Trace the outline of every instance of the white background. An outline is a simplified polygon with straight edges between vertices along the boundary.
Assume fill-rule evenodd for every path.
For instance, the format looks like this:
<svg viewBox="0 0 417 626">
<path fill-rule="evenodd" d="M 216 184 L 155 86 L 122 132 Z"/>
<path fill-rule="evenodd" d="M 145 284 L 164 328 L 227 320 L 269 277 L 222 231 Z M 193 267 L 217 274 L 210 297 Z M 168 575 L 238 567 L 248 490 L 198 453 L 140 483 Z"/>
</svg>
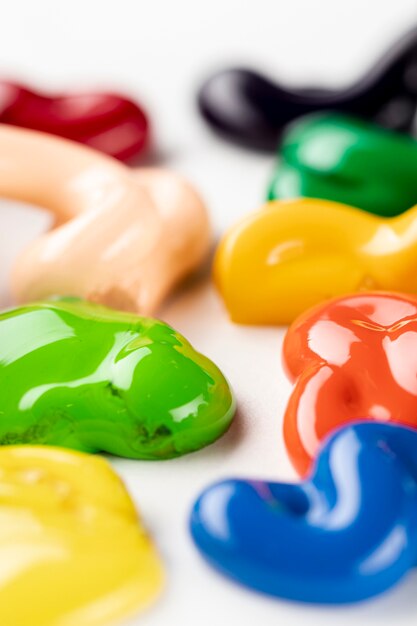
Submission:
<svg viewBox="0 0 417 626">
<path fill-rule="evenodd" d="M 234 148 L 211 135 L 196 112 L 194 97 L 196 86 L 209 71 L 227 65 L 249 63 L 295 84 L 343 85 L 358 76 L 390 42 L 417 22 L 417 0 L 211 0 L 207 3 L 196 0 L 15 0 L 3 3 L 0 21 L 0 75 L 18 78 L 46 88 L 107 86 L 121 89 L 138 97 L 148 107 L 154 126 L 154 152 L 146 161 L 173 167 L 191 177 L 206 198 L 217 235 L 240 216 L 261 204 L 273 159 Z M 206 566 L 193 546 L 187 532 L 188 513 L 198 492 L 214 479 L 232 475 L 294 479 L 282 445 L 281 419 L 290 388 L 279 365 L 283 329 L 238 327 L 230 324 L 207 275 L 190 281 L 158 314 L 189 338 L 195 346 L 212 358 L 230 379 L 238 398 L 239 410 L 233 427 L 221 441 L 205 450 L 174 461 L 155 463 L 118 460 L 112 463 L 125 480 L 165 560 L 167 575 L 166 586 L 159 602 L 130 625 L 159 626 L 275 625 L 336 626 L 355 624 L 415 624 L 417 616 L 417 574 L 413 574 L 395 590 L 376 600 L 352 607 L 316 608 L 265 598 L 233 584 Z M 46 217 L 6 202 L 0 206 L 0 305 L 8 305 L 7 280 L 11 261 L 21 247 L 47 225 Z"/>
</svg>

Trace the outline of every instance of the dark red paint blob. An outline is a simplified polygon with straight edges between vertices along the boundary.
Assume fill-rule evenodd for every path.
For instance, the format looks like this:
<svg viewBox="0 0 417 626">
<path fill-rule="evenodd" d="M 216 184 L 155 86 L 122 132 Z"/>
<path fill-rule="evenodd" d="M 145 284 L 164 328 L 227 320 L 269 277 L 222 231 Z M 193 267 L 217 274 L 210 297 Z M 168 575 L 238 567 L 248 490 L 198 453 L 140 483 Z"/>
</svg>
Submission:
<svg viewBox="0 0 417 626">
<path fill-rule="evenodd" d="M 131 100 L 113 93 L 81 93 L 49 95 L 43 94 L 14 83 L 3 81 L 0 85 L 0 122 L 53 134 L 79 142 L 105 153 L 122 161 L 127 161 L 142 151 L 147 143 L 149 128 L 147 117 L 141 108 Z"/>
</svg>

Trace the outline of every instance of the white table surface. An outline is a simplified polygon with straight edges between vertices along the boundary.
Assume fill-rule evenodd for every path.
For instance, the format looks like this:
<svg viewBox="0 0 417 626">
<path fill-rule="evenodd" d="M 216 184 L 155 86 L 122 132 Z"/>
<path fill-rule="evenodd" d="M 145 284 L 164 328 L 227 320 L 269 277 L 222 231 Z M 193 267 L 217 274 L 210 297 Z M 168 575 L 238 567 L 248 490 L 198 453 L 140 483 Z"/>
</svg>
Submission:
<svg viewBox="0 0 417 626">
<path fill-rule="evenodd" d="M 210 70 L 227 65 L 250 63 L 296 84 L 308 82 L 336 86 L 355 78 L 397 35 L 417 22 L 417 0 L 213 0 L 204 3 L 196 0 L 14 0 L 3 5 L 0 26 L 0 75 L 18 78 L 49 88 L 111 86 L 136 94 L 148 108 L 154 124 L 155 152 L 146 161 L 172 167 L 187 175 L 198 186 L 207 201 L 217 235 L 247 211 L 257 208 L 262 202 L 273 159 L 234 148 L 211 135 L 195 111 L 194 94 L 196 85 Z M 164 559 L 167 573 L 166 587 L 158 602 L 129 626 L 222 626 L 233 625 L 340 626 L 355 624 L 414 625 L 417 617 L 417 574 L 411 574 L 403 584 L 380 599 L 350 607 L 318 608 L 267 598 L 237 586 L 208 567 L 193 546 L 187 531 L 188 515 L 195 497 L 206 484 L 223 477 L 238 476 L 295 479 L 282 444 L 281 420 L 290 389 L 280 364 L 283 329 L 231 325 L 207 275 L 188 282 L 159 313 L 221 367 L 233 385 L 240 406 L 233 426 L 224 438 L 209 448 L 176 460 L 164 462 L 111 461 L 127 485 Z M 0 205 L 0 306 L 10 305 L 7 281 L 11 263 L 20 249 L 47 226 L 47 216 L 6 201 Z"/>
</svg>

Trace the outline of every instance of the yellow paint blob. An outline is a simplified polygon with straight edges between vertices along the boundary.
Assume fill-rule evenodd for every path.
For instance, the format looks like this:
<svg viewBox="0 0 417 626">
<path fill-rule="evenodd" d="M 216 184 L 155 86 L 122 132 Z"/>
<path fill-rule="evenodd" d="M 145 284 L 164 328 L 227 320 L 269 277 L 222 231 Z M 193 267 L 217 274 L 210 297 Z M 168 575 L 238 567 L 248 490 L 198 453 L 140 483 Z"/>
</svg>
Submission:
<svg viewBox="0 0 417 626">
<path fill-rule="evenodd" d="M 140 524 L 133 504 L 122 483 L 105 460 L 80 453 L 51 447 L 13 446 L 0 449 L 0 625 L 5 626 L 96 626 L 114 623 L 123 618 L 131 615 L 152 601 L 160 590 L 163 576 L 161 562 L 149 538 Z"/>
<path fill-rule="evenodd" d="M 233 321 L 245 324 L 289 324 L 305 310 L 330 298 L 359 291 L 378 290 L 417 293 L 417 206 L 393 218 L 384 218 L 346 205 L 319 199 L 303 198 L 291 200 L 270 202 L 260 210 L 245 217 L 224 236 L 216 253 L 214 268 L 215 281 Z"/>
</svg>

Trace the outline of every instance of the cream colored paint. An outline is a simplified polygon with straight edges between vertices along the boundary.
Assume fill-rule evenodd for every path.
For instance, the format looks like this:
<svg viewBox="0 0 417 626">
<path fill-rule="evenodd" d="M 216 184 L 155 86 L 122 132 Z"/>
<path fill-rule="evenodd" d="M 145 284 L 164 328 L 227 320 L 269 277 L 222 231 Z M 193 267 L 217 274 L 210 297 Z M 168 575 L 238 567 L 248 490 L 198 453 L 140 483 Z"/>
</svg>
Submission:
<svg viewBox="0 0 417 626">
<path fill-rule="evenodd" d="M 200 264 L 207 252 L 210 242 L 210 229 L 205 206 L 194 189 L 177 175 L 162 169 L 131 169 L 108 157 L 72 142 L 36 132 L 0 125 L 0 196 L 43 206 L 55 216 L 55 227 L 31 244 L 18 258 L 12 277 L 12 289 L 17 300 L 24 302 L 55 295 L 77 296 L 103 303 L 116 308 L 148 314 L 153 312 L 177 282 Z"/>
</svg>

